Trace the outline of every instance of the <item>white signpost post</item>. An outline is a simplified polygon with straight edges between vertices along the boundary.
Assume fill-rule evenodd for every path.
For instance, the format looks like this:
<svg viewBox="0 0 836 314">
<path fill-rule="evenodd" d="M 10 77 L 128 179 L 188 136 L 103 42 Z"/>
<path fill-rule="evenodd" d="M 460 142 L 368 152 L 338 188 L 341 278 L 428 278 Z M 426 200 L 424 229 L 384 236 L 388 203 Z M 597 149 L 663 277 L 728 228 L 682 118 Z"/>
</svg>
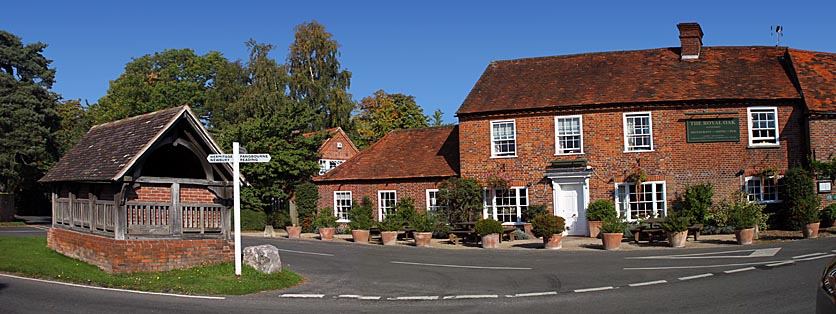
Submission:
<svg viewBox="0 0 836 314">
<path fill-rule="evenodd" d="M 232 163 L 233 171 L 234 188 L 233 199 L 233 215 L 235 223 L 234 227 L 235 257 L 235 272 L 236 276 L 240 276 L 242 267 L 241 232 L 240 227 L 240 172 L 239 163 L 244 162 L 269 162 L 272 157 L 268 154 L 241 154 L 239 150 L 239 142 L 233 142 L 233 154 L 210 154 L 207 158 L 208 162 L 213 163 Z"/>
</svg>

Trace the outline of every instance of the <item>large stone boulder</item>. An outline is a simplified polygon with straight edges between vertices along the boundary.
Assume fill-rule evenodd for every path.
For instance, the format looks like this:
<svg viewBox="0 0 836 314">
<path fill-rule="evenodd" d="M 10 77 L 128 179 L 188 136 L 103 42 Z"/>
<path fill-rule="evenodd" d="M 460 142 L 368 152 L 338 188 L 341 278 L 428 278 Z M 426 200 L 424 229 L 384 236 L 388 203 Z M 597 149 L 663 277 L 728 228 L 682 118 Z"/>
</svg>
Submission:
<svg viewBox="0 0 836 314">
<path fill-rule="evenodd" d="M 282 268 L 282 265 L 278 249 L 272 245 L 260 245 L 258 246 L 253 246 L 244 248 L 243 253 L 243 262 L 246 264 L 251 266 L 260 272 L 269 274 L 276 272 L 281 272 Z"/>
</svg>

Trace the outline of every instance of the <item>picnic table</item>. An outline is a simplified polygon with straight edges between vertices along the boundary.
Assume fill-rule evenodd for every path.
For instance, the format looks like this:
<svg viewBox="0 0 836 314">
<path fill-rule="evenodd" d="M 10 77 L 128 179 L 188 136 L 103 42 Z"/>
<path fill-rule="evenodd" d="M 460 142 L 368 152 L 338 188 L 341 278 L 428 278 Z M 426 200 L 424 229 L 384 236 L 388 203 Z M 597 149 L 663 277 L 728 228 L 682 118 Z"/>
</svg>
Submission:
<svg viewBox="0 0 836 314">
<path fill-rule="evenodd" d="M 651 244 L 655 240 L 664 239 L 666 235 L 665 230 L 661 228 L 660 224 L 664 222 L 665 218 L 651 218 L 644 221 L 645 224 L 640 225 L 635 228 L 631 229 L 635 243 L 639 243 L 640 237 L 645 236 Z M 688 235 L 693 235 L 696 242 L 703 228 L 703 224 L 695 224 L 687 228 Z"/>
<path fill-rule="evenodd" d="M 460 239 L 464 239 L 473 240 L 477 243 L 479 242 L 479 238 L 474 229 L 476 222 L 460 222 L 452 224 L 456 227 L 454 230 L 448 231 L 448 236 L 454 244 L 458 245 Z M 500 238 L 500 243 L 504 236 L 508 236 L 509 241 L 514 241 L 515 237 L 514 233 L 517 229 L 516 226 L 508 225 L 503 225 L 503 231 Z"/>
</svg>

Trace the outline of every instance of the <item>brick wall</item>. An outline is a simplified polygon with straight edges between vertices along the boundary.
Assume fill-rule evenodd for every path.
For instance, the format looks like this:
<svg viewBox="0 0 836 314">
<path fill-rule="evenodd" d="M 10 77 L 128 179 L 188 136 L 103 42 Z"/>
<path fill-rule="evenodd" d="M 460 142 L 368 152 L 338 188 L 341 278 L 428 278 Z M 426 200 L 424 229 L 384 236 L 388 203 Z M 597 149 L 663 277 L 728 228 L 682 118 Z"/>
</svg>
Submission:
<svg viewBox="0 0 836 314">
<path fill-rule="evenodd" d="M 180 186 L 180 203 L 185 203 L 212 204 L 217 196 L 213 193 L 205 188 L 198 187 L 194 187 Z"/>
<path fill-rule="evenodd" d="M 437 189 L 440 184 L 445 178 L 439 178 L 435 179 L 395 180 L 376 180 L 373 182 L 366 182 L 360 183 L 354 182 L 350 183 L 316 182 L 319 190 L 319 195 L 318 208 L 334 209 L 334 191 L 351 191 L 355 207 L 366 195 L 371 199 L 375 215 L 375 220 L 378 217 L 377 210 L 379 202 L 378 197 L 378 191 L 388 190 L 387 191 L 395 190 L 397 199 L 407 198 L 413 198 L 416 209 L 420 212 L 426 211 L 426 189 Z"/>
<path fill-rule="evenodd" d="M 128 192 L 128 201 L 143 202 L 171 202 L 171 185 L 161 185 L 145 184 Z M 180 187 L 180 203 L 189 203 L 212 204 L 217 196 L 209 190 L 203 187 L 182 185 Z"/>
<path fill-rule="evenodd" d="M 813 116 L 809 121 L 809 128 L 811 152 L 815 157 L 816 160 L 823 161 L 829 161 L 833 158 L 836 158 L 836 142 L 833 135 L 836 128 L 836 117 L 828 116 Z M 826 194 L 819 194 L 822 200 L 822 207 L 835 203 L 834 198 L 836 198 L 836 191 Z M 829 195 L 831 199 L 826 199 Z"/>
<path fill-rule="evenodd" d="M 333 136 L 326 141 L 320 149 L 322 155 L 321 159 L 342 160 L 347 160 L 357 154 L 358 152 L 351 143 L 349 139 L 341 132 L 335 132 Z M 338 143 L 342 143 L 342 148 L 338 148 Z"/>
<path fill-rule="evenodd" d="M 687 112 L 703 111 L 707 106 L 676 107 L 642 106 L 625 109 L 617 108 L 524 114 L 488 117 L 460 116 L 459 130 L 460 136 L 461 172 L 462 177 L 483 178 L 489 173 L 510 177 L 513 186 L 523 186 L 531 182 L 530 204 L 553 204 L 551 183 L 544 175 L 550 161 L 563 160 L 587 159 L 594 172 L 590 179 L 590 199 L 613 199 L 614 183 L 623 182 L 628 171 L 639 163 L 649 176 L 649 181 L 666 180 L 668 203 L 688 185 L 710 182 L 715 185 L 715 199 L 725 197 L 740 189 L 740 179 L 734 174 L 743 169 L 747 175 L 755 175 L 765 167 L 773 165 L 785 170 L 790 164 L 802 162 L 806 157 L 806 145 L 801 103 L 759 104 L 759 106 L 778 106 L 780 146 L 776 148 L 748 148 L 748 119 L 745 105 L 721 107 L 711 104 L 709 111 L 736 112 L 732 114 L 712 115 L 686 115 Z M 686 143 L 685 119 L 738 118 L 740 123 L 740 142 Z M 624 152 L 623 112 L 652 112 L 653 152 Z M 555 156 L 555 143 L 554 116 L 583 115 L 583 154 Z M 490 139 L 490 120 L 516 119 L 517 158 L 491 158 Z"/>
<path fill-rule="evenodd" d="M 95 265 L 109 273 L 151 272 L 164 271 L 175 269 L 184 269 L 196 266 L 234 261 L 234 243 L 226 240 L 218 239 L 184 240 L 119 240 L 55 228 L 50 228 L 47 236 L 48 246 L 60 253 Z"/>
</svg>

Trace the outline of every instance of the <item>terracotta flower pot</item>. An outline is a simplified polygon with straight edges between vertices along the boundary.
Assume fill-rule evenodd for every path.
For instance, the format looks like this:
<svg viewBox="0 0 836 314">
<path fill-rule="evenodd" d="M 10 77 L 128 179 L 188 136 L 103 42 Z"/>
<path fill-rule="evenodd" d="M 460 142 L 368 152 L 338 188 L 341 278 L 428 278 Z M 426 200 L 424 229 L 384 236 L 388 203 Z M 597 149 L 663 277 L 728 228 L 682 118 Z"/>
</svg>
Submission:
<svg viewBox="0 0 836 314">
<path fill-rule="evenodd" d="M 493 233 L 481 237 L 481 242 L 482 248 L 490 249 L 494 249 L 498 248 L 499 244 L 500 237 L 498 233 Z"/>
<path fill-rule="evenodd" d="M 382 231 L 381 234 L 382 244 L 385 245 L 395 245 L 397 242 L 397 238 L 398 232 L 396 231 Z"/>
<path fill-rule="evenodd" d="M 623 237 L 623 233 L 603 233 L 602 241 L 605 250 L 616 250 L 620 249 L 620 245 Z"/>
<path fill-rule="evenodd" d="M 803 237 L 806 238 L 817 238 L 819 229 L 820 227 L 820 222 L 814 222 L 816 223 L 812 223 L 804 225 L 802 229 Z"/>
<path fill-rule="evenodd" d="M 301 236 L 302 227 L 300 226 L 287 226 L 286 229 L 288 236 L 288 238 L 293 239 L 299 239 Z"/>
<path fill-rule="evenodd" d="M 562 247 L 562 242 L 563 234 L 553 234 L 553 235 L 547 238 L 543 237 L 544 247 L 546 249 L 561 249 Z"/>
<path fill-rule="evenodd" d="M 352 235 L 354 243 L 360 243 L 367 244 L 369 241 L 370 234 L 370 230 L 351 230 Z"/>
<path fill-rule="evenodd" d="M 333 240 L 334 235 L 335 231 L 335 228 L 331 227 L 329 228 L 325 228 L 321 227 L 319 228 L 320 238 L 322 240 Z"/>
<path fill-rule="evenodd" d="M 590 236 L 590 238 L 598 238 L 600 234 L 600 228 L 602 225 L 602 221 L 588 221 Z"/>
<path fill-rule="evenodd" d="M 680 248 L 685 247 L 686 242 L 688 233 L 687 229 L 686 231 L 678 232 L 667 232 L 668 241 L 670 246 Z"/>
<path fill-rule="evenodd" d="M 413 235 L 416 247 L 430 247 L 432 236 L 432 232 L 414 232 Z"/>
<path fill-rule="evenodd" d="M 754 228 L 750 228 L 746 229 L 735 229 L 734 231 L 737 242 L 741 245 L 747 245 L 752 244 L 754 236 L 755 230 Z"/>
</svg>

